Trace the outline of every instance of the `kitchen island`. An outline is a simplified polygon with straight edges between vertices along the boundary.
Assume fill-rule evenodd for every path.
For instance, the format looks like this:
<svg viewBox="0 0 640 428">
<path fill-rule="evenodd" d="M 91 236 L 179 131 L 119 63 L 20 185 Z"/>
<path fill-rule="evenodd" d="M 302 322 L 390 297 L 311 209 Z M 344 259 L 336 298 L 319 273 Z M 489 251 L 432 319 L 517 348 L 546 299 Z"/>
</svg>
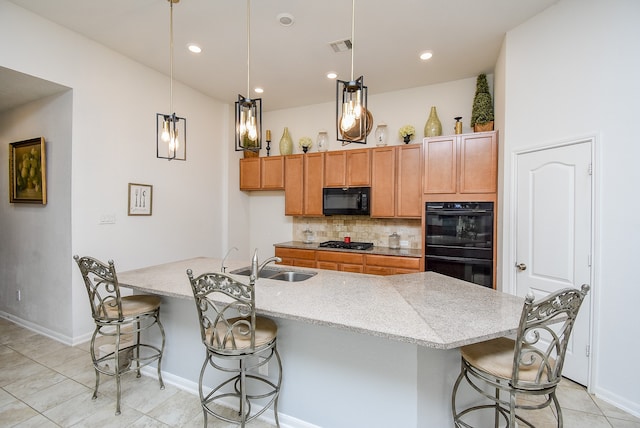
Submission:
<svg viewBox="0 0 640 428">
<path fill-rule="evenodd" d="M 523 299 L 431 272 L 383 277 L 379 276 L 313 269 L 317 274 L 304 281 L 288 282 L 260 278 L 256 284 L 256 303 L 259 314 L 274 318 L 279 326 L 278 346 L 283 362 L 283 384 L 279 408 L 282 426 L 320 427 L 430 427 L 451 426 L 450 392 L 460 366 L 456 347 L 514 333 L 517 326 Z M 191 289 L 185 272 L 189 267 L 196 275 L 221 271 L 221 259 L 196 258 L 119 273 L 120 285 L 142 292 L 164 296 L 161 318 L 168 334 L 163 369 L 169 380 L 195 390 L 205 351 L 200 339 Z M 227 273 L 250 264 L 246 261 L 227 261 Z M 236 276 L 240 280 L 248 281 L 248 277 Z M 290 270 L 309 270 L 291 267 Z"/>
</svg>

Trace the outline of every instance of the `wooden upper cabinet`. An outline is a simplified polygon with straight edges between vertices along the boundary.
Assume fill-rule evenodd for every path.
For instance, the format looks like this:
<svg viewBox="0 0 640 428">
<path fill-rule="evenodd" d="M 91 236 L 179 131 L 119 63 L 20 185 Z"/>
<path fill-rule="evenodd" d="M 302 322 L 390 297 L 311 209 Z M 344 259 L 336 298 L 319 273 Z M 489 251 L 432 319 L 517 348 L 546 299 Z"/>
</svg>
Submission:
<svg viewBox="0 0 640 428">
<path fill-rule="evenodd" d="M 397 147 L 396 190 L 396 217 L 417 218 L 421 218 L 424 210 L 422 199 L 422 167 L 423 161 L 421 144 L 412 144 Z"/>
<path fill-rule="evenodd" d="M 324 157 L 323 153 L 309 153 L 304 155 L 304 164 L 305 170 L 303 183 L 304 187 L 304 208 L 303 215 L 310 216 L 323 216 L 323 197 Z"/>
<path fill-rule="evenodd" d="M 257 157 L 240 159 L 240 190 L 280 190 L 284 189 L 284 160 L 282 156 L 274 156 L 272 157 Z"/>
<path fill-rule="evenodd" d="M 498 155 L 496 130 L 482 133 L 461 134 L 449 136 L 428 138 L 424 140 L 424 193 L 432 194 L 481 193 L 495 193 L 497 189 L 497 159 Z"/>
<path fill-rule="evenodd" d="M 424 146 L 424 193 L 456 193 L 457 187 L 457 136 L 441 137 L 437 137 L 425 139 Z"/>
<path fill-rule="evenodd" d="M 285 156 L 285 215 L 289 215 L 298 216 L 303 215 L 304 190 L 303 186 L 304 174 L 304 158 L 301 154 Z"/>
<path fill-rule="evenodd" d="M 396 149 L 392 146 L 386 146 L 372 149 L 371 170 L 372 174 L 371 201 L 370 213 L 371 217 L 395 217 L 395 193 L 396 157 Z"/>
<path fill-rule="evenodd" d="M 260 174 L 260 158 L 255 157 L 253 158 L 246 158 L 240 159 L 240 190 L 260 190 L 261 175 Z"/>
<path fill-rule="evenodd" d="M 322 216 L 322 204 L 323 170 L 324 165 L 322 153 L 310 153 L 306 154 L 301 154 L 285 156 L 285 215 L 302 216 Z"/>
<path fill-rule="evenodd" d="M 271 157 L 264 157 L 260 158 L 261 166 L 260 164 L 261 172 L 261 189 L 268 190 L 280 190 L 284 189 L 284 161 L 283 156 L 275 156 Z"/>
<path fill-rule="evenodd" d="M 372 157 L 371 166 L 372 174 L 371 217 L 396 217 L 421 218 L 422 214 L 422 145 L 418 144 L 395 146 L 376 148 L 372 149 Z"/>
<path fill-rule="evenodd" d="M 460 139 L 460 145 L 459 147 L 460 159 L 459 193 L 493 193 L 497 192 L 497 163 L 498 153 L 496 132 L 485 132 L 481 133 L 469 134 Z"/>
<path fill-rule="evenodd" d="M 354 150 L 348 150 L 325 152 L 324 177 L 324 187 L 345 187 L 371 186 L 371 167 L 370 165 L 371 153 L 370 149 L 356 149 Z"/>
</svg>

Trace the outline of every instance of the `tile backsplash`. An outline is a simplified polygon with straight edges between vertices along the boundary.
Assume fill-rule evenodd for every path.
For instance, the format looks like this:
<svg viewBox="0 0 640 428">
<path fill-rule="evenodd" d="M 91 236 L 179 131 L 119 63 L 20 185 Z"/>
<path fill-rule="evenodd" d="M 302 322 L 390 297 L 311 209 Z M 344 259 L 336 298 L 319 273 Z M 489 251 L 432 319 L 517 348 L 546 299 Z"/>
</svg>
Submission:
<svg viewBox="0 0 640 428">
<path fill-rule="evenodd" d="M 406 248 L 421 249 L 421 236 L 422 232 L 421 219 L 380 219 L 361 216 L 330 216 L 328 217 L 293 217 L 293 241 L 304 241 L 304 232 L 307 228 L 313 232 L 313 241 L 317 243 L 332 240 L 343 240 L 345 236 L 349 236 L 352 242 L 371 242 L 376 246 L 388 247 L 389 237 L 393 232 L 399 233 L 401 242 L 408 241 Z"/>
</svg>

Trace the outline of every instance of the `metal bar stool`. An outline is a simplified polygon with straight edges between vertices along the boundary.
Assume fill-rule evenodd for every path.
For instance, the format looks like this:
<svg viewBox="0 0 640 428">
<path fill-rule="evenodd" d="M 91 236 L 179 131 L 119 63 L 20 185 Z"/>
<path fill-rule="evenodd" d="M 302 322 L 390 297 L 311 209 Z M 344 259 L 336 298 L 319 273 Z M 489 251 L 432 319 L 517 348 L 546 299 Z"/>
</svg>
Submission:
<svg viewBox="0 0 640 428">
<path fill-rule="evenodd" d="M 238 423 L 241 427 L 263 414 L 272 404 L 276 426 L 279 426 L 277 406 L 282 378 L 282 364 L 276 347 L 277 325 L 270 319 L 256 315 L 255 298 L 255 283 L 258 275 L 257 256 L 254 256 L 254 262 L 249 284 L 244 284 L 223 273 L 205 273 L 194 279 L 192 270 L 188 268 L 187 273 L 195 299 L 202 341 L 207 352 L 199 376 L 199 393 L 204 416 L 204 426 L 207 427 L 207 416 L 211 415 L 226 422 Z M 208 393 L 204 392 L 203 378 L 208 365 L 226 374 L 225 380 L 215 387 Z M 260 369 L 273 360 L 277 363 L 277 378 L 273 380 L 267 376 L 260 373 Z M 224 408 L 216 405 L 235 407 L 237 418 L 224 413 Z"/>
<path fill-rule="evenodd" d="M 96 400 L 101 374 L 115 376 L 117 393 L 116 400 L 116 415 L 120 415 L 121 375 L 135 369 L 138 379 L 140 375 L 140 368 L 157 361 L 157 372 L 161 390 L 165 388 L 161 374 L 161 363 L 165 342 L 165 333 L 159 317 L 161 299 L 157 296 L 145 295 L 121 296 L 114 263 L 110 259 L 107 265 L 91 257 L 80 257 L 74 254 L 73 259 L 77 262 L 88 293 L 93 318 L 96 326 L 91 339 L 90 351 L 96 375 L 95 389 L 92 398 Z M 161 332 L 161 347 L 141 342 L 141 333 L 155 325 Z M 98 345 L 96 339 L 101 342 L 103 338 L 111 343 Z"/>
<path fill-rule="evenodd" d="M 535 303 L 533 293 L 528 294 L 525 300 L 517 333 L 515 340 L 504 337 L 461 347 L 461 371 L 455 383 L 452 394 L 452 410 L 455 427 L 471 427 L 469 419 L 471 414 L 484 409 L 490 409 L 494 413 L 495 427 L 499 426 L 501 416 L 506 423 L 505 427 L 515 427 L 519 424 L 531 427 L 535 426 L 516 413 L 516 409 L 533 410 L 543 409 L 553 403 L 556 411 L 558 428 L 563 426 L 562 412 L 555 392 L 561 377 L 569 338 L 580 307 L 589 290 L 589 285 L 583 284 L 580 290 L 568 288 L 555 292 Z M 456 395 L 463 378 L 477 392 L 489 400 L 491 404 L 481 404 L 459 411 L 456 407 Z M 520 396 L 537 396 L 537 399 L 517 400 Z M 501 390 L 509 396 L 504 398 L 500 397 Z"/>
</svg>

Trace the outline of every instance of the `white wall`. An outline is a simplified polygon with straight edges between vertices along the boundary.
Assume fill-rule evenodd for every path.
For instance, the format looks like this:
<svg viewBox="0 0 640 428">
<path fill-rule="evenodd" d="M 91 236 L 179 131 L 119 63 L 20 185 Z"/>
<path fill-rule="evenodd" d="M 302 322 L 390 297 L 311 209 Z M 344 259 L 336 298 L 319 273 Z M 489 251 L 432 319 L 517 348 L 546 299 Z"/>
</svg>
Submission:
<svg viewBox="0 0 640 428">
<path fill-rule="evenodd" d="M 371 95 L 374 88 L 369 88 L 368 107 L 374 118 L 373 128 L 366 145 L 352 143 L 344 147 L 336 140 L 335 125 L 335 102 L 319 104 L 298 108 L 266 112 L 263 118 L 263 129 L 272 129 L 271 155 L 280 155 L 279 143 L 284 127 L 288 127 L 294 143 L 294 153 L 303 153 L 298 144 L 299 138 L 306 136 L 311 137 L 314 142 L 311 152 L 317 151 L 315 144 L 318 131 L 327 130 L 330 140 L 329 150 L 357 149 L 365 147 L 375 147 L 374 132 L 377 125 L 382 121 L 388 125 L 390 135 L 388 145 L 397 145 L 404 144 L 398 134 L 399 127 L 409 124 L 416 128 L 416 137 L 412 142 L 420 142 L 424 136 L 423 130 L 430 111 L 430 106 L 435 106 L 445 134 L 454 134 L 454 117 L 463 116 L 463 132 L 470 132 L 469 124 L 473 99 L 476 87 L 476 77 L 441 84 L 394 92 Z M 249 203 L 251 212 L 260 213 L 250 217 L 251 241 L 251 248 L 258 247 L 260 254 L 274 255 L 273 243 L 292 240 L 292 217 L 284 217 L 284 192 L 252 192 Z M 266 156 L 266 143 L 263 143 L 262 156 Z M 488 81 L 492 84 L 492 78 L 490 74 Z"/>
<path fill-rule="evenodd" d="M 46 294 L 60 293 L 72 304 L 59 310 L 71 314 L 71 325 L 60 326 L 60 333 L 76 341 L 92 330 L 85 290 L 71 254 L 91 255 L 104 260 L 113 258 L 119 271 L 197 255 L 218 256 L 222 253 L 227 231 L 223 224 L 228 208 L 225 189 L 229 186 L 225 164 L 230 155 L 228 133 L 229 111 L 227 106 L 176 82 L 174 86 L 174 107 L 179 116 L 187 117 L 187 162 L 156 159 L 155 113 L 169 113 L 169 81 L 167 77 L 5 1 L 0 1 L 0 39 L 21 42 L 0 44 L 1 66 L 73 88 L 72 113 L 66 120 L 71 126 L 71 203 L 65 216 L 71 219 L 71 230 L 65 236 L 72 244 L 58 248 L 58 255 L 44 254 L 38 263 L 45 266 L 54 260 L 66 274 L 59 278 L 51 278 Z M 129 182 L 153 184 L 153 215 L 149 217 L 128 217 L 127 212 L 127 192 Z M 50 180 L 55 180 L 60 168 L 69 162 L 69 152 L 64 159 L 51 159 Z M 99 225 L 102 214 L 115 214 L 116 224 Z M 61 202 L 58 195 L 51 194 L 51 206 Z M 35 317 L 24 321 L 39 323 L 43 321 Z M 20 282 L 34 280 L 28 277 L 15 279 Z M 55 324 L 54 316 L 42 323 Z M 35 231 L 26 239 L 35 239 Z"/>
<path fill-rule="evenodd" d="M 640 71 L 640 3 L 632 0 L 600 1 L 564 0 L 507 34 L 505 77 L 505 122 L 501 142 L 504 146 L 504 190 L 505 206 L 509 207 L 512 193 L 511 155 L 514 151 L 592 135 L 596 136 L 598 148 L 595 169 L 597 188 L 595 279 L 592 290 L 595 304 L 595 344 L 593 354 L 594 376 L 592 388 L 596 394 L 640 416 L 640 377 L 634 369 L 635 357 L 640 351 L 635 321 L 640 294 L 637 271 L 637 243 L 640 239 L 637 215 L 640 205 L 638 195 L 640 147 L 635 127 L 640 113 L 640 83 L 637 78 Z M 512 229 L 508 213 L 504 217 L 505 248 L 501 256 L 507 265 L 512 250 L 509 245 Z M 508 265 L 503 271 L 503 280 L 507 282 L 511 271 Z"/>
<path fill-rule="evenodd" d="M 32 102 L 2 113 L 0 117 L 0 141 L 4 143 L 0 155 L 1 174 L 0 181 L 0 311 L 36 326 L 42 326 L 51 335 L 63 341 L 70 341 L 72 336 L 71 287 L 59 285 L 70 283 L 71 267 L 67 261 L 71 249 L 71 134 L 72 92 L 68 90 L 63 93 Z M 41 137 L 45 136 L 45 152 L 48 204 L 9 204 L 8 149 L 9 143 Z M 16 293 L 19 289 L 21 294 L 21 301 L 17 300 Z"/>
</svg>

